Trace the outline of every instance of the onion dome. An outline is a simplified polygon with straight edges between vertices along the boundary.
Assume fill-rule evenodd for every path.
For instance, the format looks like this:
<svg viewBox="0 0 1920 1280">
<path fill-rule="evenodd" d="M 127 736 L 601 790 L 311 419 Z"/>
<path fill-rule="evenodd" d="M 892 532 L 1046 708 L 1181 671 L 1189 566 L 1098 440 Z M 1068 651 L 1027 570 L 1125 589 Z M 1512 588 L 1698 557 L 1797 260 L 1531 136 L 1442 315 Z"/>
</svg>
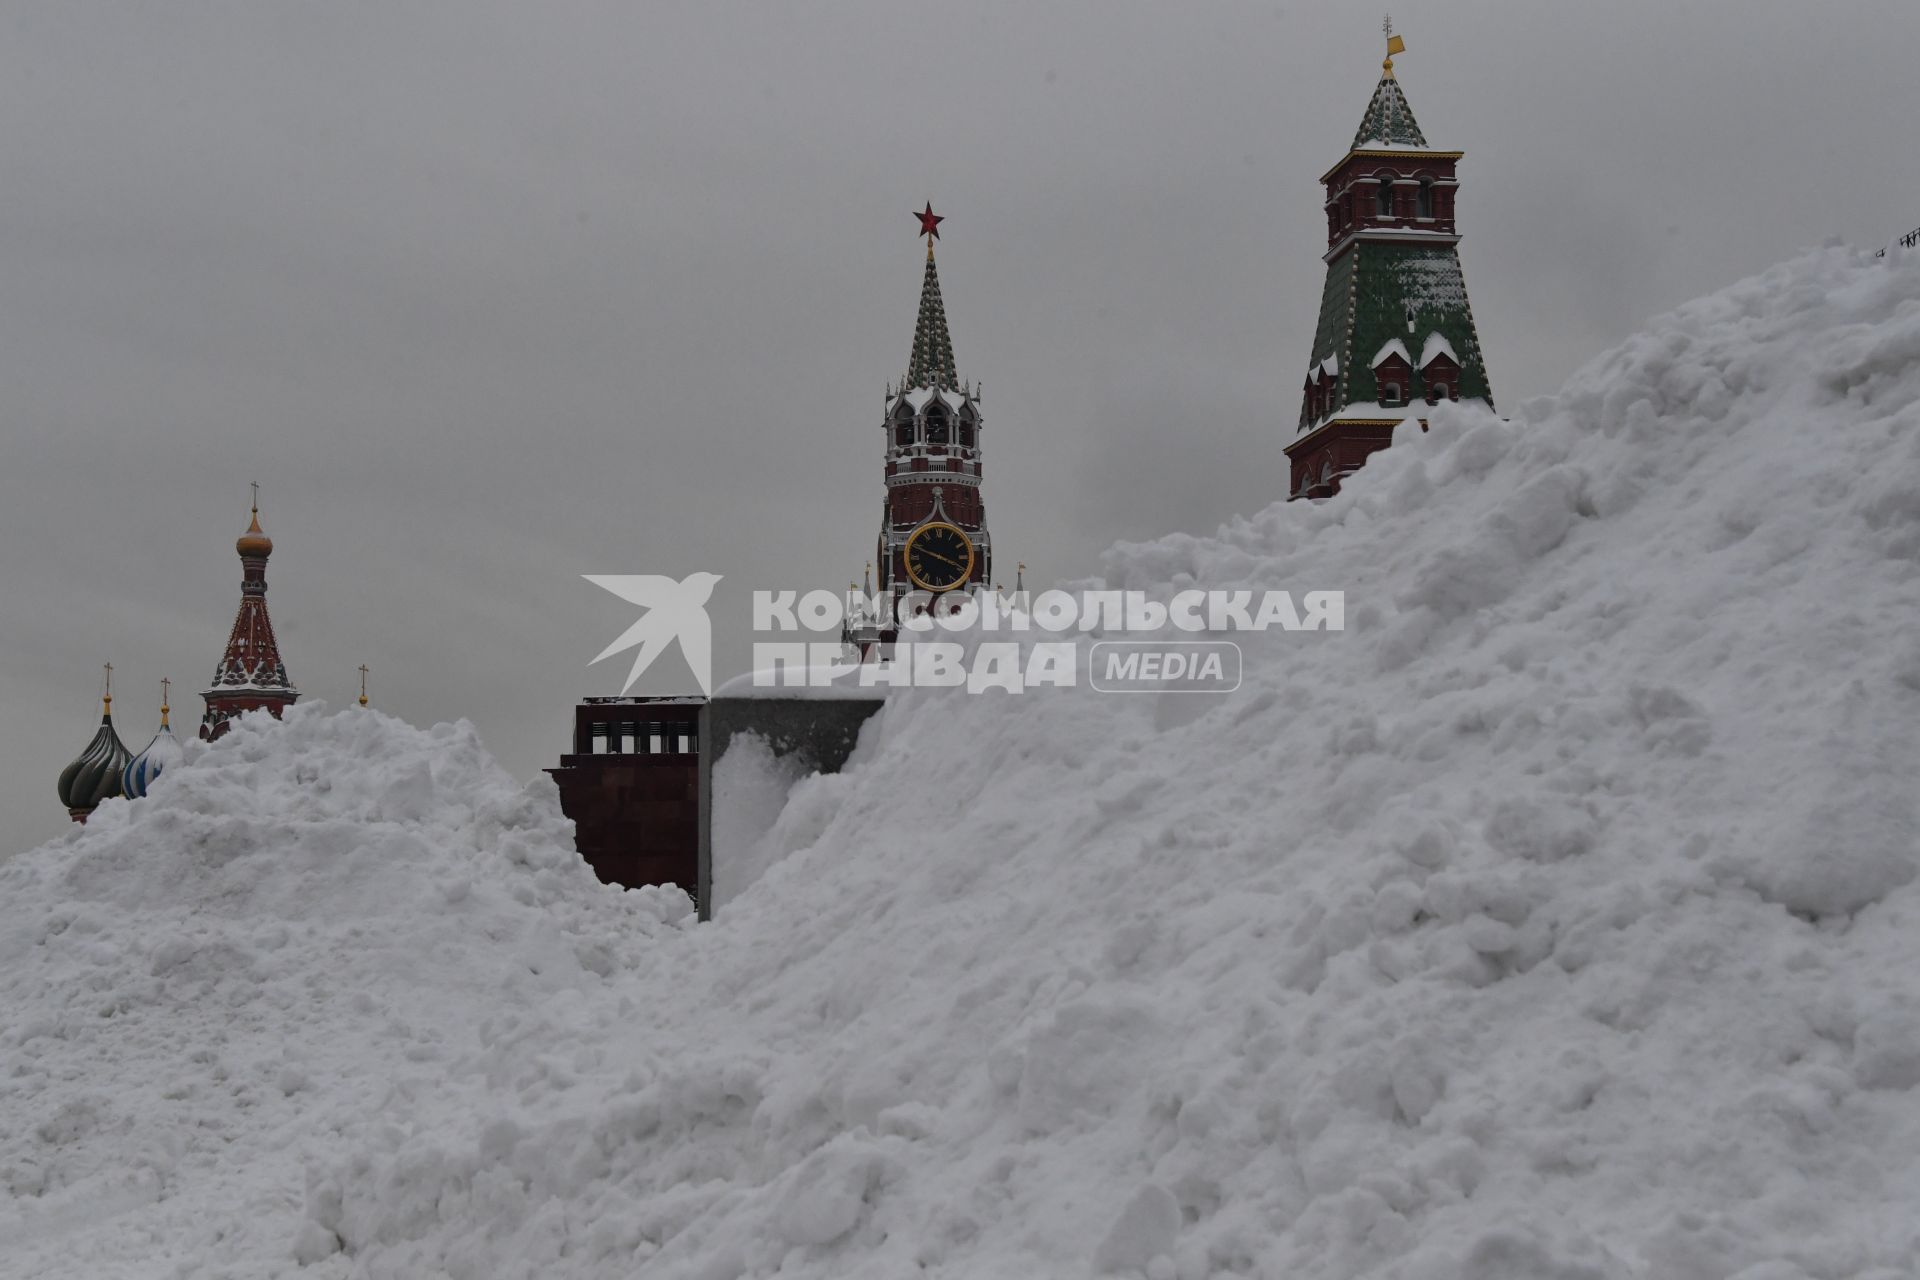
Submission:
<svg viewBox="0 0 1920 1280">
<path fill-rule="evenodd" d="M 99 730 L 82 754 L 62 771 L 58 783 L 60 798 L 75 821 L 84 823 L 87 816 L 103 801 L 121 794 L 123 772 L 130 759 L 130 753 L 118 737 L 111 720 L 111 664 L 107 664 L 107 690 L 103 697 L 103 712 Z"/>
<path fill-rule="evenodd" d="M 152 783 L 162 772 L 178 763 L 183 758 L 183 748 L 170 730 L 167 688 L 171 682 L 163 679 L 160 729 L 145 749 L 125 766 L 122 772 L 122 794 L 129 799 L 145 798 Z"/>
<path fill-rule="evenodd" d="M 242 558 L 255 558 L 264 559 L 270 556 L 273 549 L 273 543 L 270 537 L 264 533 L 259 523 L 256 497 L 249 529 L 236 540 L 236 550 Z"/>
</svg>

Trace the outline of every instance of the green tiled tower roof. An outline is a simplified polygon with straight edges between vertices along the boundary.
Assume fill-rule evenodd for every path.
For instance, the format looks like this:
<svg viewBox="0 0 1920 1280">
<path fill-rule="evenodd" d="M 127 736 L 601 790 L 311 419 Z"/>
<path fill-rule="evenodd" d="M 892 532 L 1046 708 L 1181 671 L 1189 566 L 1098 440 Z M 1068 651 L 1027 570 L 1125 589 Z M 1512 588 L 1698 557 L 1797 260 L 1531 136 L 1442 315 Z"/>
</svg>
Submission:
<svg viewBox="0 0 1920 1280">
<path fill-rule="evenodd" d="M 923 280 L 923 286 L 908 373 L 903 386 L 909 388 L 935 386 L 945 388 L 959 387 L 952 344 L 932 250 L 930 245 Z"/>
<path fill-rule="evenodd" d="M 1380 395 L 1372 360 L 1389 342 L 1399 338 L 1416 358 L 1432 333 L 1443 337 L 1460 361 L 1458 397 L 1493 402 L 1456 248 L 1385 242 L 1355 243 L 1329 265 L 1314 344 L 1312 366 L 1324 367 L 1330 358 L 1339 384 L 1332 401 L 1337 406 L 1378 403 Z"/>
<path fill-rule="evenodd" d="M 1394 75 L 1389 69 L 1383 75 L 1375 91 L 1352 144 L 1351 150 L 1360 150 L 1379 145 L 1404 146 L 1425 149 L 1428 144 Z"/>
</svg>

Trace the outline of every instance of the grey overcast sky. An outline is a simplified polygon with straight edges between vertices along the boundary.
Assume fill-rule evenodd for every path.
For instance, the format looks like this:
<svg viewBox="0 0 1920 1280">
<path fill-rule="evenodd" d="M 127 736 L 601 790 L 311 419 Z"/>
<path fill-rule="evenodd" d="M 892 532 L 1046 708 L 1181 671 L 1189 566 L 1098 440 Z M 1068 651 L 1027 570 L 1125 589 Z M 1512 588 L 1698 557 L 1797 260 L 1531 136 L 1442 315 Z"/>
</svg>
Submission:
<svg viewBox="0 0 1920 1280">
<path fill-rule="evenodd" d="M 273 617 L 302 695 L 346 706 L 366 661 L 377 705 L 416 722 L 470 717 L 511 770 L 528 777 L 563 750 L 575 695 L 617 693 L 627 662 L 584 665 L 633 614 L 579 574 L 718 571 L 716 671 L 742 666 L 749 588 L 843 586 L 870 554 L 881 506 L 881 389 L 905 369 L 923 257 L 909 212 L 928 200 L 946 217 L 939 261 L 961 374 L 985 386 L 986 509 L 1004 569 L 1024 558 L 1042 581 L 1092 572 L 1106 543 L 1215 524 L 1283 496 L 1285 443 L 1315 317 L 1325 236 L 1316 178 L 1344 153 L 1379 73 L 1380 12 L 1350 3 L 490 3 L 17 3 L 0 4 L 0 596 L 1 856 L 64 830 L 54 779 L 93 732 L 100 663 L 115 662 L 121 735 L 136 752 L 155 729 L 159 677 L 175 679 L 176 722 L 191 733 L 237 602 L 249 480 L 263 482 Z M 1920 222 L 1920 4 L 1886 2 L 1401 0 L 1399 77 L 1431 142 L 1462 151 L 1462 255 L 1497 399 L 1506 407 L 1543 392 L 1651 315 L 1830 237 L 1876 246 Z M 677 663 L 642 691 L 676 692 Z"/>
</svg>

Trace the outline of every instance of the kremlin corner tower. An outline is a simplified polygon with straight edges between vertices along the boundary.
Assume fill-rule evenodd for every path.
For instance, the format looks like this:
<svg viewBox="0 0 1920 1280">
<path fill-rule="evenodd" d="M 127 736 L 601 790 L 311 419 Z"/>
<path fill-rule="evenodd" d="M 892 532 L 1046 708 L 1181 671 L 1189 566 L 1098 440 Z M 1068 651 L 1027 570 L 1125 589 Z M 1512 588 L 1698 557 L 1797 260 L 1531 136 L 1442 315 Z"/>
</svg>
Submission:
<svg viewBox="0 0 1920 1280">
<path fill-rule="evenodd" d="M 1337 492 L 1343 477 L 1360 467 L 1367 455 L 1390 444 L 1395 427 L 1410 419 L 1423 423 L 1422 410 L 1442 400 L 1474 400 L 1492 407 L 1492 397 L 1457 250 L 1456 167 L 1463 153 L 1430 147 L 1394 74 L 1392 55 L 1405 47 L 1389 30 L 1388 58 L 1348 153 L 1321 178 L 1328 232 L 1327 273 L 1294 437 L 1285 450 L 1290 463 L 1290 498 L 1324 498 Z"/>
</svg>

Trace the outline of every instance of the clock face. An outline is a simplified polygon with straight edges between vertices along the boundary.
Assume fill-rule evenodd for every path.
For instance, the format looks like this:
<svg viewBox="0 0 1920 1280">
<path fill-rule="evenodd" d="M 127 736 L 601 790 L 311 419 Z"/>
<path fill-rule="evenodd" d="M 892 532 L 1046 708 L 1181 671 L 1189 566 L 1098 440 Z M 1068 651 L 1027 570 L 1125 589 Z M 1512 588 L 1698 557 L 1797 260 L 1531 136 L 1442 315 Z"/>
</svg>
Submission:
<svg viewBox="0 0 1920 1280">
<path fill-rule="evenodd" d="M 944 592 L 967 583 L 974 565 L 974 548 L 966 534 L 956 526 L 941 522 L 924 524 L 910 536 L 905 546 L 905 562 L 908 575 L 915 586 L 930 592 Z"/>
</svg>

